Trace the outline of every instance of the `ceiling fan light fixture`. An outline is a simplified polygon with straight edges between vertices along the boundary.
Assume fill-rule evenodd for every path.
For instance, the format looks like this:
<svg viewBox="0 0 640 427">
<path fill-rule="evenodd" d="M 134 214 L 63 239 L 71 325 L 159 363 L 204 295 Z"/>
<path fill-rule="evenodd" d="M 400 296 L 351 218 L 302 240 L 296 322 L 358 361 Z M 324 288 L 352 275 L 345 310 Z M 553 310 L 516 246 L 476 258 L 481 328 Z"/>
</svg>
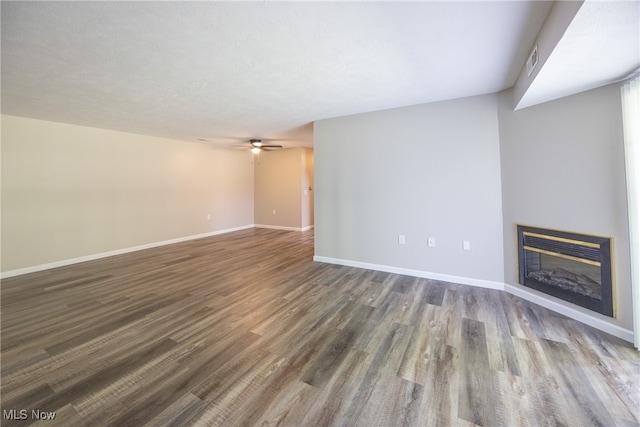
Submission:
<svg viewBox="0 0 640 427">
<path fill-rule="evenodd" d="M 261 139 L 251 139 L 249 140 L 250 146 L 250 150 L 255 154 L 261 153 L 259 152 L 263 150 L 268 151 L 270 151 L 274 149 L 280 149 L 284 147 L 282 145 L 274 144 L 269 144 L 271 143 L 264 144 Z"/>
</svg>

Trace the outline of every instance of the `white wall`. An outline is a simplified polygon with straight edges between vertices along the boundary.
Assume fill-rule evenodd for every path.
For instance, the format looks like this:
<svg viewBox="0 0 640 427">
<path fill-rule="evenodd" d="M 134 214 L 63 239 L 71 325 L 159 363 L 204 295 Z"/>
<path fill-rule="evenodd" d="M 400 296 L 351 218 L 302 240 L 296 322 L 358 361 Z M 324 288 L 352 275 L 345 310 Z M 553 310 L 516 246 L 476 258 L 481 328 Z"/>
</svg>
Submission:
<svg viewBox="0 0 640 427">
<path fill-rule="evenodd" d="M 488 95 L 317 121 L 314 126 L 315 188 L 315 253 L 316 257 L 358 262 L 498 282 L 503 282 L 502 220 L 499 142 L 496 95 Z M 436 248 L 427 247 L 427 236 L 436 237 Z M 463 251 L 463 240 L 471 241 L 471 251 Z M 398 234 L 405 234 L 406 245 L 398 245 Z"/>
<path fill-rule="evenodd" d="M 262 152 L 254 157 L 255 167 L 255 222 L 257 226 L 262 226 L 298 230 L 304 229 L 313 224 L 313 219 L 310 213 L 313 202 L 313 193 L 307 190 L 313 183 L 312 178 L 313 150 L 302 147 L 295 147 L 279 150 Z"/>
<path fill-rule="evenodd" d="M 516 224 L 569 231 L 613 238 L 613 250 L 616 292 L 617 319 L 613 322 L 627 329 L 632 329 L 629 248 L 620 90 L 618 85 L 612 85 L 516 111 L 512 110 L 512 92 L 507 90 L 500 95 L 499 113 L 503 200 L 505 268 L 505 282 L 517 286 L 518 278 Z M 600 315 L 583 310 L 594 316 Z"/>
<path fill-rule="evenodd" d="M 2 124 L 2 268 L 4 272 L 168 240 L 253 225 L 253 166 L 250 153 L 219 149 L 195 142 L 187 142 L 3 115 Z"/>
</svg>

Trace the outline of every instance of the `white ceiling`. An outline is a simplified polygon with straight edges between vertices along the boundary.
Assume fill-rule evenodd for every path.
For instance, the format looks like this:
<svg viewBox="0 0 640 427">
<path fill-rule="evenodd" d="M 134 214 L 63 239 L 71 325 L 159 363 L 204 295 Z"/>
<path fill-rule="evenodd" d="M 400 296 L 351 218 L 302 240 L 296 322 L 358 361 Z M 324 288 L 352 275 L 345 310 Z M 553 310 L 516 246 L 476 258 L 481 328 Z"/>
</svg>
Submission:
<svg viewBox="0 0 640 427">
<path fill-rule="evenodd" d="M 190 141 L 204 138 L 215 144 L 230 144 L 253 137 L 281 140 L 285 146 L 312 144 L 311 122 L 319 119 L 500 91 L 513 85 L 552 3 L 538 1 L 400 2 L 1 2 L 2 20 L 2 113 Z"/>
</svg>

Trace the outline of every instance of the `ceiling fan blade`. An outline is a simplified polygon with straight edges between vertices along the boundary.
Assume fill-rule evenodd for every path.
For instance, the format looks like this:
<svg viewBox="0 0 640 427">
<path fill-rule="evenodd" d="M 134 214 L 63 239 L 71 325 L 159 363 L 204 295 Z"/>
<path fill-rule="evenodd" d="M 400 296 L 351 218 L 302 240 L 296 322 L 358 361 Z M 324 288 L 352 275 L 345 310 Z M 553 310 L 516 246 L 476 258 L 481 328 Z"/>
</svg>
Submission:
<svg viewBox="0 0 640 427">
<path fill-rule="evenodd" d="M 282 145 L 266 144 L 267 145 L 262 145 L 261 148 L 283 148 L 283 146 Z"/>
</svg>

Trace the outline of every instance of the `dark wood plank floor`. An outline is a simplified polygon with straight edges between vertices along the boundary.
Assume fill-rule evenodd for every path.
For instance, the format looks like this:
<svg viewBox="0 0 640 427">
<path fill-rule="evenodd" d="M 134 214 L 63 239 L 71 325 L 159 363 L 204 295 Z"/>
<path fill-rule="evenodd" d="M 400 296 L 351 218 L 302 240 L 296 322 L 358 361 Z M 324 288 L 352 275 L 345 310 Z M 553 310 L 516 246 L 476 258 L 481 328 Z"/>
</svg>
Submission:
<svg viewBox="0 0 640 427">
<path fill-rule="evenodd" d="M 313 262 L 313 233 L 250 229 L 7 279 L 1 285 L 2 425 L 127 426 L 189 425 L 298 426 L 549 426 L 631 426 L 640 424 L 640 355 L 630 344 L 508 294 L 499 291 Z M 33 411 L 56 412 L 54 421 L 35 420 Z"/>
</svg>

